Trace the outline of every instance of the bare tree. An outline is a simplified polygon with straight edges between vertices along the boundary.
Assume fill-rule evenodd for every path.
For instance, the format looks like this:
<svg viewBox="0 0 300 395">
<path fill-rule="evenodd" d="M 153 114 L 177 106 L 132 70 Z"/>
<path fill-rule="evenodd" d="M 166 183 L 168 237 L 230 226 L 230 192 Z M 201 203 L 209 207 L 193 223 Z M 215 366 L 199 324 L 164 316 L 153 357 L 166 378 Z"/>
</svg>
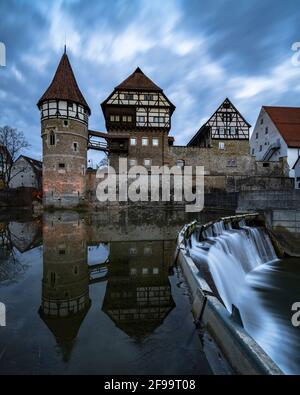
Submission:
<svg viewBox="0 0 300 395">
<path fill-rule="evenodd" d="M 23 132 L 5 125 L 4 127 L 0 127 L 0 176 L 7 187 L 12 178 L 12 168 L 15 161 L 19 155 L 22 149 L 27 148 L 30 146 L 25 137 Z"/>
</svg>

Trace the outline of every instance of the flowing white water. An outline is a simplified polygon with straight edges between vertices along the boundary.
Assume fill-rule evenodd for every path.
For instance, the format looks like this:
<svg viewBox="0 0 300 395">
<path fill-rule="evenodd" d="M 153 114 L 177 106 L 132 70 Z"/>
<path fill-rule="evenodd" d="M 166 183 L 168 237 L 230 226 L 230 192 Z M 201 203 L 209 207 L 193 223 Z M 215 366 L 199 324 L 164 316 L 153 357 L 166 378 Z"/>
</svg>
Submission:
<svg viewBox="0 0 300 395">
<path fill-rule="evenodd" d="M 195 233 L 191 236 L 190 254 L 199 269 L 205 273 L 208 269 L 218 292 L 229 312 L 232 312 L 232 303 L 239 309 L 245 329 L 278 365 L 286 374 L 300 374 L 300 353 L 299 330 L 291 325 L 291 315 L 290 311 L 292 303 L 299 298 L 300 261 L 290 263 L 278 260 L 271 242 L 267 234 L 260 228 L 247 227 L 244 221 L 240 221 L 241 230 L 232 229 L 230 223 L 219 222 L 204 231 L 205 241 L 199 241 L 199 234 Z"/>
<path fill-rule="evenodd" d="M 231 312 L 232 308 L 232 304 L 238 306 L 238 295 L 243 286 L 247 274 L 260 265 L 277 259 L 273 246 L 268 236 L 262 229 L 258 228 L 247 227 L 244 223 L 240 223 L 241 229 L 231 229 L 231 225 L 220 222 L 215 223 L 204 231 L 204 236 L 208 242 L 198 242 L 196 233 L 191 239 L 190 255 L 196 264 L 207 264 L 216 287 L 227 309 Z"/>
</svg>

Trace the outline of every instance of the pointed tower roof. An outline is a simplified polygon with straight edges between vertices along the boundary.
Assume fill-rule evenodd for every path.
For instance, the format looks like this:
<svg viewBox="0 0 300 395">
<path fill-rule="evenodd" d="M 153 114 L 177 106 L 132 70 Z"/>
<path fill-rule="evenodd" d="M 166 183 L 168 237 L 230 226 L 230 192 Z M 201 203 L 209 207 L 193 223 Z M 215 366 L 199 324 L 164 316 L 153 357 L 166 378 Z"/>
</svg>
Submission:
<svg viewBox="0 0 300 395">
<path fill-rule="evenodd" d="M 90 109 L 79 88 L 67 55 L 65 51 L 61 59 L 56 71 L 53 79 L 51 83 L 37 104 L 39 108 L 43 101 L 50 100 L 55 100 L 55 99 L 72 101 L 76 103 L 80 104 L 88 110 L 89 114 L 91 113 Z"/>
<path fill-rule="evenodd" d="M 162 91 L 162 89 L 155 84 L 150 78 L 145 75 L 139 67 L 137 67 L 137 69 L 127 78 L 120 84 L 114 89 L 121 90 L 141 90 L 158 91 Z"/>
</svg>

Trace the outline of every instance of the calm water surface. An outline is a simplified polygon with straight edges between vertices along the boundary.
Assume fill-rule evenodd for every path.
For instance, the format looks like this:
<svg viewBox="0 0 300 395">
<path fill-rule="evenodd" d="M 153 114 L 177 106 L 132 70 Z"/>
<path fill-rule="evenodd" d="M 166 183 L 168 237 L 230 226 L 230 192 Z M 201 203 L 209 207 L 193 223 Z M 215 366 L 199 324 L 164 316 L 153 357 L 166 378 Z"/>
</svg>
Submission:
<svg viewBox="0 0 300 395">
<path fill-rule="evenodd" d="M 0 293 L 0 301 L 6 304 L 7 312 L 7 327 L 0 327 L 0 374 L 210 374 L 211 370 L 193 323 L 188 292 L 183 285 L 180 270 L 173 266 L 176 233 L 183 224 L 193 218 L 187 218 L 184 212 L 168 211 L 134 211 L 96 213 L 91 217 L 83 217 L 76 213 L 69 212 L 49 213 L 36 220 L 11 220 L 1 222 Z M 202 221 L 212 217 L 203 213 Z"/>
</svg>

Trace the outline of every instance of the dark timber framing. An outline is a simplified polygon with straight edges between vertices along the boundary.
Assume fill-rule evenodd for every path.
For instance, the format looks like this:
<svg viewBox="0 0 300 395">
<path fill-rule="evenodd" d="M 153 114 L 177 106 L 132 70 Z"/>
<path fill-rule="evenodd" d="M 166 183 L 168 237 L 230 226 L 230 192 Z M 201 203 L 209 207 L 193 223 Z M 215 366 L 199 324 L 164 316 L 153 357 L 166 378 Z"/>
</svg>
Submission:
<svg viewBox="0 0 300 395">
<path fill-rule="evenodd" d="M 224 101 L 209 119 L 199 130 L 188 143 L 187 146 L 211 147 L 211 140 L 249 140 L 249 130 L 251 126 L 231 102 L 227 97 Z"/>
</svg>

